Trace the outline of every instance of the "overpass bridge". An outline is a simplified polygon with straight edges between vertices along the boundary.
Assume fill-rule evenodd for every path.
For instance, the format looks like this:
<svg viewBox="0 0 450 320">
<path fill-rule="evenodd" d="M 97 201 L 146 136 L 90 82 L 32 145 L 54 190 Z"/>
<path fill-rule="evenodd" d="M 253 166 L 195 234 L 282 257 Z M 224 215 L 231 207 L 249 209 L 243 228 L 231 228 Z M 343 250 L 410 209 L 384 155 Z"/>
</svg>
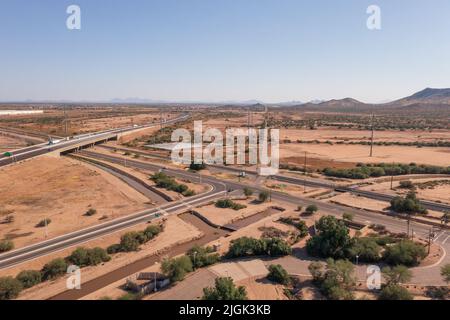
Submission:
<svg viewBox="0 0 450 320">
<path fill-rule="evenodd" d="M 56 143 L 39 145 L 32 148 L 26 148 L 10 152 L 12 156 L 0 158 L 0 167 L 43 155 L 58 156 L 87 148 L 113 140 L 117 140 L 126 135 L 140 132 L 140 131 L 159 126 L 160 123 L 156 124 L 126 127 L 125 128 L 113 129 L 96 133 L 85 134 L 67 138 Z M 165 125 L 171 124 L 188 119 L 189 117 L 188 113 L 165 122 Z"/>
</svg>

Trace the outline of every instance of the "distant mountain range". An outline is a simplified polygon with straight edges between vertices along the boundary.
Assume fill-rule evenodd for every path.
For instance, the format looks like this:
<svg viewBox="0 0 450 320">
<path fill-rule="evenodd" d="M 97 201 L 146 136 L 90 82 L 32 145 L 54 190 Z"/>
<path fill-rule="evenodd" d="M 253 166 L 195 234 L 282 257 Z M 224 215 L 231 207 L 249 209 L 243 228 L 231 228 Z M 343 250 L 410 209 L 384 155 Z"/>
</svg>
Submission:
<svg viewBox="0 0 450 320">
<path fill-rule="evenodd" d="M 200 100 L 196 101 L 155 100 L 135 97 L 122 99 L 118 98 L 107 101 L 74 101 L 70 100 L 62 101 L 36 101 L 28 100 L 24 103 L 91 103 L 134 104 L 197 104 L 212 105 L 245 106 L 248 108 L 259 108 L 267 106 L 290 107 L 295 107 L 307 109 L 352 109 L 380 107 L 387 108 L 391 107 L 420 106 L 428 105 L 439 106 L 450 106 L 450 88 L 439 89 L 431 88 L 427 88 L 410 96 L 390 102 L 374 104 L 372 103 L 365 103 L 349 97 L 344 99 L 320 100 L 313 100 L 305 103 L 300 101 L 289 101 L 277 103 L 266 103 L 262 101 L 254 99 L 241 101 L 237 100 L 223 101 L 204 101 Z"/>
<path fill-rule="evenodd" d="M 324 109 L 347 110 L 356 110 L 376 108 L 383 108 L 414 107 L 432 106 L 437 107 L 450 107 L 450 89 L 439 89 L 427 88 L 410 96 L 390 102 L 377 104 L 365 103 L 352 98 L 336 99 L 315 103 L 310 102 L 296 105 L 295 107 L 306 109 Z"/>
</svg>

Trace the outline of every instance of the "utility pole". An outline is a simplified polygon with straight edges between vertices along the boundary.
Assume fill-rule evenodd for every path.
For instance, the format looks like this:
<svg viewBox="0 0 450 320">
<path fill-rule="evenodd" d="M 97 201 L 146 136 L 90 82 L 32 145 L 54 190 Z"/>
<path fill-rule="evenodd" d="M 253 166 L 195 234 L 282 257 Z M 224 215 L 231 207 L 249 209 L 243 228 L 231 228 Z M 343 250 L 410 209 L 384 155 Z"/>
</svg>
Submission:
<svg viewBox="0 0 450 320">
<path fill-rule="evenodd" d="M 391 175 L 390 188 L 392 191 L 393 189 L 393 181 L 394 177 L 392 173 Z"/>
<path fill-rule="evenodd" d="M 64 121 L 63 119 L 64 127 L 64 133 L 67 138 L 68 127 L 67 112 L 67 107 L 68 106 L 64 105 Z"/>
<path fill-rule="evenodd" d="M 374 113 L 372 113 L 371 124 L 371 142 L 370 153 L 370 157 L 374 156 L 373 155 L 373 151 L 374 137 Z"/>
<path fill-rule="evenodd" d="M 432 229 L 430 229 L 428 239 L 428 254 L 430 254 L 431 249 L 432 233 Z"/>
<path fill-rule="evenodd" d="M 409 240 L 410 230 L 410 217 L 408 214 L 407 223 L 407 237 Z"/>
<path fill-rule="evenodd" d="M 304 163 L 304 174 L 306 177 L 307 169 L 307 153 L 305 150 Z"/>
</svg>

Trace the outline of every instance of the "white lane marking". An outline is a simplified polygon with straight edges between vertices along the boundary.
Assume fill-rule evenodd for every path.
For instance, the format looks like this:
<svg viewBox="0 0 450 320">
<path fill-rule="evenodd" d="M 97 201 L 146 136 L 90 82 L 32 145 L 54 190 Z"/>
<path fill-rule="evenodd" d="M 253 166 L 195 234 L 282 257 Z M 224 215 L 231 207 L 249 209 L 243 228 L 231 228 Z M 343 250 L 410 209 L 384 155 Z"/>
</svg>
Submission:
<svg viewBox="0 0 450 320">
<path fill-rule="evenodd" d="M 446 233 L 444 231 L 438 234 L 433 238 L 433 242 L 436 242 L 438 239 L 439 238 Z"/>
<path fill-rule="evenodd" d="M 450 236 L 448 236 L 445 238 L 446 239 L 442 241 L 442 244 L 445 244 L 450 237 Z"/>
</svg>

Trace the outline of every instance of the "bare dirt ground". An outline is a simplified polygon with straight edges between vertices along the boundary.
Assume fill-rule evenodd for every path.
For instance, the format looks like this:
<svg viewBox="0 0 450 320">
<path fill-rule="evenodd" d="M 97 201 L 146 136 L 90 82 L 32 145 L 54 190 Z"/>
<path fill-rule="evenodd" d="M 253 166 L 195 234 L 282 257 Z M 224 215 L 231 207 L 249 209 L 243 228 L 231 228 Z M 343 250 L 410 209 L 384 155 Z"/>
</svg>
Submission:
<svg viewBox="0 0 450 320">
<path fill-rule="evenodd" d="M 0 169 L 0 193 L 1 197 L 0 214 L 2 220 L 9 216 L 14 216 L 14 222 L 7 224 L 0 224 L 0 237 L 10 239 L 14 242 L 16 248 L 45 240 L 45 233 L 50 238 L 103 222 L 150 207 L 147 203 L 148 199 L 116 178 L 96 168 L 74 160 L 63 158 L 40 157 L 35 159 Z M 36 227 L 39 222 L 47 218 L 52 220 L 45 229 Z M 83 215 L 91 208 L 97 209 L 97 214 L 89 217 Z"/>
<path fill-rule="evenodd" d="M 355 141 L 368 141 L 371 137 L 371 132 L 369 131 L 346 129 L 340 129 L 325 127 L 321 127 L 315 130 L 301 129 L 280 129 L 280 140 L 289 139 L 293 142 L 300 140 L 308 141 L 317 140 L 322 142 L 327 141 L 333 141 L 331 142 L 342 141 L 348 142 Z M 376 131 L 374 135 L 374 142 L 413 142 L 417 141 L 426 142 L 434 142 L 437 140 L 450 140 L 450 132 L 443 130 L 435 130 L 431 131 L 419 130 L 410 131 L 387 130 L 383 131 Z"/>
<path fill-rule="evenodd" d="M 327 199 L 328 202 L 336 203 L 355 208 L 359 208 L 379 212 L 387 212 L 390 205 L 389 202 L 382 201 L 371 199 L 369 199 L 351 194 L 347 193 L 343 193 Z M 424 216 L 416 216 L 424 219 L 428 218 L 433 218 L 438 219 L 442 217 L 442 212 L 435 211 L 431 210 L 428 210 L 428 215 Z"/>
<path fill-rule="evenodd" d="M 45 109 L 43 114 L 10 116 L 0 120 L 1 125 L 27 130 L 59 135 L 65 135 L 65 120 L 67 117 L 67 123 L 68 135 L 80 134 L 90 132 L 101 131 L 113 128 L 147 124 L 160 122 L 160 113 L 157 108 L 147 107 L 134 107 L 114 106 L 114 108 L 100 107 L 80 108 L 67 108 L 65 116 L 63 108 L 55 109 L 57 108 Z M 176 116 L 177 113 L 168 111 L 162 114 L 163 119 L 170 119 Z"/>
<path fill-rule="evenodd" d="M 252 279 L 250 278 L 236 283 L 237 286 L 243 286 L 246 288 L 247 294 L 249 300 L 287 300 L 287 298 L 284 294 L 282 285 L 275 284 L 271 282 L 264 279 Z"/>
<path fill-rule="evenodd" d="M 432 201 L 439 201 L 445 203 L 450 203 L 450 179 L 446 179 L 441 177 L 442 178 L 413 179 L 409 179 L 405 178 L 404 180 L 408 180 L 420 186 L 424 185 L 424 183 L 437 182 L 442 182 L 446 181 L 445 183 L 441 183 L 435 186 L 425 187 L 422 188 L 418 187 L 416 189 L 417 195 L 420 199 L 424 199 Z M 404 195 L 410 190 L 398 188 L 401 181 L 394 181 L 393 186 L 394 190 L 390 190 L 390 182 L 384 182 L 378 183 L 371 185 L 362 187 L 363 190 L 375 191 L 390 194 Z"/>
<path fill-rule="evenodd" d="M 27 143 L 23 140 L 10 137 L 6 136 L 0 134 L 0 153 L 25 147 L 27 146 Z"/>
<path fill-rule="evenodd" d="M 119 253 L 112 256 L 112 260 L 106 263 L 93 267 L 87 267 L 82 269 L 82 282 L 86 282 L 119 268 L 127 265 L 133 262 L 154 254 L 162 253 L 169 248 L 180 243 L 184 243 L 201 236 L 201 232 L 196 228 L 190 224 L 185 222 L 176 216 L 170 216 L 165 223 L 165 228 L 163 232 L 151 241 L 141 246 L 140 250 L 136 252 L 124 253 Z M 66 290 L 66 276 L 56 280 L 40 284 L 23 292 L 19 298 L 27 300 L 32 299 L 47 299 Z M 1 275 L 9 275 L 14 276 L 21 271 L 30 269 L 39 270 L 46 263 L 55 258 L 68 256 L 76 247 L 69 249 L 27 262 L 18 266 L 3 270 Z M 136 231 L 145 229 L 149 224 L 142 224 L 126 229 L 116 233 L 99 238 L 84 244 L 83 247 L 89 248 L 100 247 L 105 248 L 110 245 L 119 242 L 122 234 L 129 231 Z M 85 297 L 85 299 L 97 299 L 103 296 L 112 294 L 114 296 L 113 292 L 124 293 L 119 287 L 124 284 L 125 278 L 104 288 Z"/>
<path fill-rule="evenodd" d="M 262 212 L 273 205 L 270 203 L 255 203 L 254 199 L 252 198 L 248 200 L 233 200 L 235 203 L 245 205 L 248 207 L 243 209 L 238 210 L 234 210 L 229 208 L 218 208 L 213 204 L 197 208 L 196 211 L 208 219 L 212 222 L 218 225 L 225 225 L 233 222 L 256 214 Z"/>
<path fill-rule="evenodd" d="M 354 164 L 359 162 L 366 163 L 394 162 L 399 163 L 409 163 L 414 162 L 418 164 L 425 164 L 441 166 L 450 166 L 450 157 L 448 156 L 449 148 L 423 148 L 400 146 L 374 146 L 374 157 L 369 157 L 370 146 L 355 145 L 299 144 L 291 143 L 289 144 L 280 144 L 280 154 L 281 162 L 287 162 L 298 157 L 298 164 L 302 165 L 304 153 L 307 152 L 307 157 L 326 160 L 337 164 L 332 167 L 339 167 L 339 163 L 350 163 Z"/>
</svg>

